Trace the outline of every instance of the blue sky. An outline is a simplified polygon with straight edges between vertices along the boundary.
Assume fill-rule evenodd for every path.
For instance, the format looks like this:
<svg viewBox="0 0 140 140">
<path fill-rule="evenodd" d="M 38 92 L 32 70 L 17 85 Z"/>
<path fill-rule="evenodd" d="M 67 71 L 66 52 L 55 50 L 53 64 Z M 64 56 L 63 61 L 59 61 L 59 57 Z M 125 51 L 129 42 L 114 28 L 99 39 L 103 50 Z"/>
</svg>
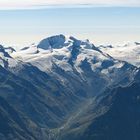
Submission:
<svg viewBox="0 0 140 140">
<path fill-rule="evenodd" d="M 27 45 L 32 43 L 37 42 L 46 37 L 52 35 L 59 34 L 72 35 L 78 38 L 83 39 L 89 38 L 93 43 L 98 44 L 117 44 L 131 42 L 136 41 L 140 41 L 140 17 L 139 19 L 140 12 L 140 8 L 135 6 L 133 7 L 121 6 L 123 7 L 109 6 L 102 7 L 90 6 L 84 6 L 80 7 L 76 6 L 77 7 L 72 6 L 68 8 L 66 5 L 62 6 L 55 5 L 50 8 L 46 7 L 46 8 L 33 8 L 19 10 L 15 9 L 9 10 L 11 9 L 1 9 L 0 12 L 0 43 L 8 45 Z M 18 4 L 14 3 L 14 6 Z"/>
</svg>

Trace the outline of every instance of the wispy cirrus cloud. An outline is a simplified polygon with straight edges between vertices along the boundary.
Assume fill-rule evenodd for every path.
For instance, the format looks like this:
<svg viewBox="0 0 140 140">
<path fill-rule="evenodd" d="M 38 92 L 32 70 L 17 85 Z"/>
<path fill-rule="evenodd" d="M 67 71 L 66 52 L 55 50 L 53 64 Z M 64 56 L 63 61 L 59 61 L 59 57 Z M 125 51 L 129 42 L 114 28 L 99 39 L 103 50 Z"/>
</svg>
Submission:
<svg viewBox="0 0 140 140">
<path fill-rule="evenodd" d="M 15 9 L 26 8 L 37 8 L 43 6 L 70 6 L 79 5 L 83 5 L 88 6 L 86 5 L 95 6 L 127 6 L 125 7 L 129 6 L 134 7 L 132 6 L 140 7 L 140 0 L 87 0 L 89 1 L 85 0 L 20 0 L 22 1 L 16 0 L 0 0 L 0 9 L 5 9 L 9 8 L 12 9 L 17 8 Z"/>
</svg>

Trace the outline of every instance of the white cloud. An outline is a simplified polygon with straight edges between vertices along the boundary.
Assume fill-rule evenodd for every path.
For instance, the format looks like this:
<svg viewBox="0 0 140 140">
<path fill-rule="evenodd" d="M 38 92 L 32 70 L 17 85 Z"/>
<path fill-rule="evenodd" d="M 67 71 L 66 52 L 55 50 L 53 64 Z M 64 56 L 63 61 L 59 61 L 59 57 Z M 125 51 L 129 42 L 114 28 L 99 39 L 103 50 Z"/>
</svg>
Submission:
<svg viewBox="0 0 140 140">
<path fill-rule="evenodd" d="M 47 0 L 47 2 L 44 0 L 42 0 L 42 3 L 44 1 L 44 3 L 53 4 L 93 4 L 97 5 L 95 4 L 108 5 L 132 5 L 130 4 L 135 5 L 139 4 L 140 6 L 140 0 Z"/>
<path fill-rule="evenodd" d="M 6 7 L 12 8 L 13 7 L 28 7 L 32 6 L 49 5 L 63 5 L 72 4 L 70 5 L 77 4 L 90 4 L 97 6 L 95 5 L 104 6 L 102 5 L 109 6 L 140 6 L 140 0 L 19 0 L 21 1 L 17 0 L 0 0 L 0 9 Z"/>
</svg>

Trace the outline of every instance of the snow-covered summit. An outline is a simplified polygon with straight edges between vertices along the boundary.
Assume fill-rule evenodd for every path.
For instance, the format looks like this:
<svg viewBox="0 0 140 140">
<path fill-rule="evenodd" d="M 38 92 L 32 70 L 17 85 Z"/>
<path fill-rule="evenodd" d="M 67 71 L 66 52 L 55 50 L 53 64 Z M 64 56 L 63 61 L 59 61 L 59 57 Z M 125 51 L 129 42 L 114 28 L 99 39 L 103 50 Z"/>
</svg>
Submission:
<svg viewBox="0 0 140 140">
<path fill-rule="evenodd" d="M 6 49 L 1 45 L 0 46 L 0 56 L 3 60 L 4 57 L 12 58 L 11 57 L 8 53 L 7 51 L 6 53 Z"/>
<path fill-rule="evenodd" d="M 30 63 L 38 68 L 43 71 L 52 71 L 52 66 L 56 65 L 65 71 L 73 71 L 73 66 L 80 74 L 83 71 L 81 67 L 85 61 L 90 65 L 92 71 L 100 71 L 104 74 L 108 74 L 112 69 L 117 68 L 122 68 L 125 63 L 114 59 L 107 54 L 108 53 L 103 52 L 88 40 L 83 41 L 71 36 L 70 37 L 66 37 L 63 35 L 57 35 L 55 36 L 49 37 L 43 40 L 37 45 L 34 44 L 28 47 L 26 47 L 18 51 L 12 53 L 11 56 L 18 61 L 21 61 L 25 63 Z"/>
<path fill-rule="evenodd" d="M 81 41 L 83 40 L 76 39 L 76 38 L 72 36 L 68 37 L 65 36 L 60 34 L 61 35 L 52 36 L 42 40 L 42 42 L 41 40 L 37 46 L 37 48 L 47 50 L 54 49 L 58 49 L 69 46 L 76 46 L 78 47 L 83 46 L 87 47 L 91 49 L 93 46 L 96 47 L 92 44 L 91 46 L 91 42 L 90 44 L 89 40 Z"/>
<path fill-rule="evenodd" d="M 70 65 L 69 62 L 74 63 L 78 62 L 78 58 L 79 60 L 83 60 L 81 58 L 85 59 L 86 56 L 87 58 L 89 53 L 90 55 L 92 51 L 96 52 L 93 55 L 97 54 L 96 53 L 100 53 L 99 49 L 97 48 L 91 43 L 87 40 L 83 41 L 77 39 L 71 36 L 70 37 L 66 37 L 63 35 L 57 35 L 55 36 L 49 37 L 47 38 L 42 40 L 38 45 L 32 44 L 31 46 L 25 47 L 18 51 L 12 53 L 11 55 L 14 59 L 19 60 L 24 62 L 28 62 L 38 66 L 42 70 L 46 70 L 51 69 L 51 68 L 54 62 L 62 66 L 62 68 L 67 66 L 68 69 L 72 69 L 67 65 Z M 80 57 L 77 56 L 81 55 L 80 56 Z"/>
<path fill-rule="evenodd" d="M 55 36 L 49 37 L 45 39 L 44 39 L 39 43 L 37 47 L 43 49 L 47 50 L 48 49 L 52 49 L 50 48 L 57 49 L 63 47 L 66 40 L 65 36 L 63 35 L 57 35 Z"/>
<path fill-rule="evenodd" d="M 3 49 L 5 49 L 5 53 L 6 51 L 9 55 L 10 54 L 14 52 L 16 52 L 16 50 L 12 47 L 7 47 Z"/>
<path fill-rule="evenodd" d="M 0 65 L 6 68 L 9 67 L 15 67 L 17 63 L 15 59 L 12 58 L 10 54 L 14 52 L 15 50 L 11 47 L 9 47 L 5 48 L 4 46 L 0 45 Z"/>
</svg>

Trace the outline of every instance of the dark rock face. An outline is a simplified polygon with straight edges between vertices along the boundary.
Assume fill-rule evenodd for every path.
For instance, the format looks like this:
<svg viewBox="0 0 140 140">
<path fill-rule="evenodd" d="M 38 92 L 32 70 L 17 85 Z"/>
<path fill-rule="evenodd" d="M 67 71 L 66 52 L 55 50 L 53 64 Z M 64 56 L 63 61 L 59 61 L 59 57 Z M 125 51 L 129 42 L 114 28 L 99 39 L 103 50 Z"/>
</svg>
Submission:
<svg viewBox="0 0 140 140">
<path fill-rule="evenodd" d="M 71 81 L 71 87 L 62 85 L 55 77 L 49 75 L 43 72 L 29 64 L 24 66 L 24 68 L 14 74 L 1 67 L 0 68 L 0 125 L 0 135 L 3 140 L 8 140 L 16 139 L 23 140 L 28 139 L 35 140 L 39 139 L 46 140 L 44 139 L 54 140 L 58 139 L 63 140 L 93 140 L 91 139 L 100 140 L 100 139 L 107 140 L 121 140 L 125 139 L 132 140 L 130 139 L 136 140 L 140 139 L 139 131 L 140 129 L 140 110 L 139 112 L 140 104 L 140 84 L 138 80 L 132 84 L 123 88 L 119 87 L 114 89 L 109 89 L 105 91 L 94 99 L 93 99 L 91 104 L 87 103 L 84 104 L 85 101 L 90 99 L 87 95 L 88 89 L 88 85 L 77 80 L 72 78 L 69 74 L 65 72 L 56 66 L 55 66 L 53 71 L 55 71 L 67 78 Z M 85 71 L 89 71 L 86 76 L 88 77 L 90 74 L 90 66 L 85 59 L 81 67 Z M 78 111 L 78 105 L 82 106 L 82 111 Z M 84 69 L 86 65 L 87 69 Z M 73 88 L 73 91 L 69 90 Z M 87 89 L 85 90 L 86 85 Z M 77 108 L 76 110 L 73 108 Z"/>
<path fill-rule="evenodd" d="M 11 139 L 9 140 L 16 139 L 33 139 L 33 140 L 37 139 L 41 139 L 43 140 L 48 139 L 50 129 L 59 127 L 61 124 L 74 109 L 74 107 L 81 102 L 83 97 L 79 96 L 81 91 L 84 95 L 84 89 L 81 89 L 80 83 L 77 81 L 74 82 L 73 90 L 72 92 L 68 86 L 63 86 L 58 80 L 53 77 L 51 77 L 37 68 L 30 65 L 25 65 L 24 68 L 17 72 L 13 70 L 15 74 L 13 74 L 0 66 L 0 102 L 1 108 L 0 106 L 1 113 L 0 120 L 1 126 L 0 131 L 0 135 L 5 139 Z"/>
<path fill-rule="evenodd" d="M 93 139 L 98 140 L 102 139 L 103 140 L 125 140 L 123 139 L 132 140 L 136 140 L 140 139 L 140 133 L 139 135 L 140 127 L 140 109 L 139 111 L 140 105 L 140 83 L 135 83 L 129 87 L 123 88 L 118 88 L 111 92 L 111 95 L 107 96 L 101 103 L 102 105 L 102 102 L 107 102 L 106 104 L 109 106 L 109 110 L 104 114 L 98 118 L 95 119 L 91 125 L 90 123 L 90 125 L 87 130 L 86 130 L 82 139 L 87 139 L 91 140 Z"/>
<path fill-rule="evenodd" d="M 140 45 L 140 43 L 139 42 L 135 42 L 136 45 Z"/>
<path fill-rule="evenodd" d="M 76 60 L 79 53 L 80 53 L 79 48 L 81 46 L 77 46 L 79 45 L 74 43 L 72 47 L 71 56 L 68 62 L 69 63 L 73 66 L 74 64 L 75 59 Z"/>
<path fill-rule="evenodd" d="M 122 88 L 120 87 L 106 91 L 107 95 L 103 98 L 101 96 L 97 98 L 99 102 L 97 107 L 94 106 L 94 103 L 89 109 L 84 112 L 86 112 L 86 116 L 85 117 L 83 112 L 83 116 L 79 117 L 73 124 L 71 128 L 66 131 L 63 137 L 59 139 L 78 140 L 122 140 L 126 139 L 131 140 L 139 140 L 140 138 L 140 133 L 139 135 L 140 127 L 140 109 L 139 111 L 140 105 L 140 83 L 138 82 L 137 82 L 127 87 Z M 81 126 L 85 126 L 82 123 L 80 124 L 77 123 L 81 121 L 79 120 L 84 120 L 89 117 L 87 116 L 91 116 L 91 118 L 86 120 L 87 122 L 84 124 L 88 124 L 84 130 Z M 78 124 L 77 126 L 75 125 Z"/>
</svg>

